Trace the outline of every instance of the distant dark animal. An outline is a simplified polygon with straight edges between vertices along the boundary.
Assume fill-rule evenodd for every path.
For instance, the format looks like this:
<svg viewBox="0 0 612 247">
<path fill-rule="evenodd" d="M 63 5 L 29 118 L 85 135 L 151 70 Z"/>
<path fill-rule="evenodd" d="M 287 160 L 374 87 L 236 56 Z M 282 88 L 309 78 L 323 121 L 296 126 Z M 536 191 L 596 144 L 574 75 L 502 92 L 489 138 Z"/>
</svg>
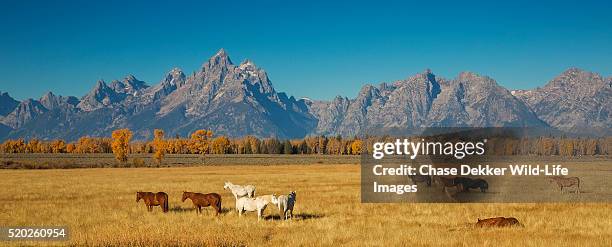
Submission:
<svg viewBox="0 0 612 247">
<path fill-rule="evenodd" d="M 148 212 L 152 212 L 154 206 L 159 206 L 163 209 L 161 210 L 165 213 L 168 212 L 169 208 L 168 203 L 168 195 L 164 192 L 159 192 L 155 193 L 151 192 L 137 192 L 136 201 L 137 202 L 142 199 L 147 207 Z"/>
<path fill-rule="evenodd" d="M 215 209 L 216 214 L 214 214 L 218 216 L 221 211 L 221 196 L 216 193 L 210 193 L 206 194 L 191 192 L 183 192 L 182 199 L 182 203 L 187 199 L 191 199 L 197 214 L 202 212 L 202 207 L 206 207 L 211 206 Z"/>
<path fill-rule="evenodd" d="M 503 217 L 496 217 L 494 218 L 480 219 L 479 218 L 477 224 L 476 222 L 476 227 L 500 227 L 523 226 L 516 218 L 510 217 L 509 218 Z"/>
<path fill-rule="evenodd" d="M 556 183 L 559 187 L 562 194 L 563 192 L 563 188 L 573 187 L 577 187 L 576 193 L 580 194 L 580 179 L 577 177 L 562 177 L 557 176 L 553 177 L 549 177 L 549 183 Z"/>
<path fill-rule="evenodd" d="M 276 198 L 272 199 L 272 203 L 277 205 L 279 210 L 283 212 L 283 216 L 285 220 L 289 219 L 289 218 L 293 219 L 293 210 L 296 200 L 296 193 L 297 192 L 293 191 L 286 195 L 281 195 Z"/>
<path fill-rule="evenodd" d="M 410 175 L 408 176 L 416 186 L 417 182 L 426 182 L 427 186 L 430 187 L 431 187 L 432 181 L 431 176 L 427 175 Z"/>
<path fill-rule="evenodd" d="M 486 180 L 482 179 L 473 179 L 465 177 L 455 177 L 454 179 L 454 183 L 457 184 L 461 184 L 463 189 L 462 191 L 466 192 L 470 190 L 468 189 L 473 189 L 480 188 L 481 192 L 485 193 L 488 189 L 488 183 Z"/>
</svg>

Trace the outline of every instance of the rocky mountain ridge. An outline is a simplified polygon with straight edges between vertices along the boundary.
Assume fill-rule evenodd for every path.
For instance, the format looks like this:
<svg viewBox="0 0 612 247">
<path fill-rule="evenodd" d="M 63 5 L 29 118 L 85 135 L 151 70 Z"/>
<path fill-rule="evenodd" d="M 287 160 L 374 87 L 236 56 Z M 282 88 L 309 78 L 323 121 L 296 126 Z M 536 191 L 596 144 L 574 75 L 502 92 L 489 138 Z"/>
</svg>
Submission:
<svg viewBox="0 0 612 247">
<path fill-rule="evenodd" d="M 348 136 L 385 133 L 414 128 L 442 127 L 550 127 L 572 132 L 594 128 L 598 134 L 609 134 L 612 125 L 610 113 L 612 80 L 594 73 L 572 68 L 552 80 L 544 87 L 532 90 L 517 90 L 510 92 L 491 78 L 470 72 L 463 72 L 453 79 L 440 78 L 428 70 L 402 80 L 376 85 L 365 85 L 354 99 L 338 96 L 330 101 L 314 101 L 307 98 L 298 99 L 275 90 L 266 72 L 249 60 L 234 64 L 225 50 L 221 49 L 188 77 L 180 68 L 171 69 L 158 84 L 151 86 L 131 75 L 107 83 L 101 80 L 82 98 L 58 96 L 48 92 L 39 99 L 28 99 L 21 102 L 15 101 L 6 93 L 0 93 L 0 138 L 33 138 L 48 139 L 59 138 L 73 140 L 81 136 L 109 136 L 113 129 L 128 128 L 134 130 L 136 139 L 150 139 L 153 128 L 162 128 L 171 136 L 185 136 L 197 129 L 211 129 L 216 133 L 235 137 L 249 135 L 261 137 L 295 138 L 310 135 L 339 135 Z"/>
</svg>

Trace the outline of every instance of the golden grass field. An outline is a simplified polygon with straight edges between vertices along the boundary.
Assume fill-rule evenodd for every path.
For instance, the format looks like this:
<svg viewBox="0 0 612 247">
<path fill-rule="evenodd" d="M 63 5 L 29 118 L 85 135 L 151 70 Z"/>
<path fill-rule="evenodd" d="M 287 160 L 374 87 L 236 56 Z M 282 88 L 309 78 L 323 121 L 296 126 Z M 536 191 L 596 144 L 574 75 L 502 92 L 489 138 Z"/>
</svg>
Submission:
<svg viewBox="0 0 612 247">
<path fill-rule="evenodd" d="M 34 170 L 0 170 L 0 226 L 70 226 L 72 238 L 67 242 L 0 242 L 0 245 L 50 245 L 152 246 L 159 245 L 188 246 L 371 246 L 479 246 L 483 245 L 516 246 L 612 246 L 612 204 L 599 203 L 587 204 L 360 204 L 359 165 L 299 165 L 248 166 L 242 165 L 163 168 L 109 168 Z M 254 211 L 240 218 L 234 213 L 234 197 L 222 188 L 225 180 L 239 184 L 248 183 L 257 185 L 257 195 L 298 191 L 294 220 L 280 221 L 277 208 L 271 206 L 264 212 L 268 219 L 258 222 Z M 209 207 L 202 216 L 196 216 L 190 201 L 180 202 L 183 190 L 199 192 L 217 192 L 223 196 L 224 213 L 216 218 Z M 135 203 L 135 193 L 139 191 L 166 191 L 170 197 L 170 212 L 164 215 L 157 206 L 152 213 L 147 212 L 143 202 Z M 497 216 L 516 217 L 524 224 L 524 228 L 481 229 L 471 227 L 476 219 Z"/>
</svg>

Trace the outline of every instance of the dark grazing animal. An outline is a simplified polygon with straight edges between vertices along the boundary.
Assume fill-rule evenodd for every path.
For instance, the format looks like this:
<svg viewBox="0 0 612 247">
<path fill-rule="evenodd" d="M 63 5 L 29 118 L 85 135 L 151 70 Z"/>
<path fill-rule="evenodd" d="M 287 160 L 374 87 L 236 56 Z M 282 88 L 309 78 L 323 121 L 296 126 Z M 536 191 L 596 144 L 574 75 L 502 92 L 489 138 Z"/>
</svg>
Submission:
<svg viewBox="0 0 612 247">
<path fill-rule="evenodd" d="M 154 206 L 159 206 L 161 207 L 163 212 L 165 213 L 169 211 L 168 200 L 168 195 L 164 192 L 159 192 L 155 193 L 151 192 L 137 192 L 136 201 L 137 202 L 142 199 L 147 207 L 148 212 L 152 212 Z"/>
<path fill-rule="evenodd" d="M 494 218 L 480 219 L 479 218 L 477 223 L 476 224 L 477 227 L 500 227 L 523 226 L 516 218 L 510 217 L 509 218 L 503 217 L 496 217 Z"/>
<path fill-rule="evenodd" d="M 211 206 L 215 209 L 216 214 L 214 215 L 218 215 L 221 211 L 221 196 L 216 193 L 210 193 L 206 194 L 191 192 L 183 192 L 182 199 L 183 203 L 187 198 L 191 199 L 193 204 L 196 209 L 196 213 L 202 213 L 202 207 L 206 207 Z"/>
<path fill-rule="evenodd" d="M 566 177 L 568 178 L 556 176 L 554 177 L 550 177 L 549 179 L 549 183 L 556 183 L 559 187 L 562 194 L 563 192 L 563 188 L 571 187 L 575 186 L 577 188 L 576 193 L 580 194 L 580 179 L 577 177 Z"/>
<path fill-rule="evenodd" d="M 284 221 L 290 218 L 293 218 L 293 209 L 296 202 L 296 193 L 295 191 L 291 191 L 288 195 L 281 195 L 276 198 L 272 198 L 272 203 L 277 205 L 279 210 L 283 212 Z"/>
<path fill-rule="evenodd" d="M 431 176 L 425 175 L 409 175 L 409 177 L 416 186 L 417 181 L 418 182 L 426 182 L 426 183 L 428 187 L 431 187 L 432 181 Z"/>
<path fill-rule="evenodd" d="M 481 192 L 485 193 L 488 189 L 488 183 L 486 180 L 482 179 L 473 179 L 465 177 L 457 177 L 455 178 L 454 179 L 454 183 L 457 184 L 461 184 L 463 188 L 462 192 L 463 191 L 466 192 L 470 190 L 468 189 L 473 189 L 480 188 Z"/>
</svg>

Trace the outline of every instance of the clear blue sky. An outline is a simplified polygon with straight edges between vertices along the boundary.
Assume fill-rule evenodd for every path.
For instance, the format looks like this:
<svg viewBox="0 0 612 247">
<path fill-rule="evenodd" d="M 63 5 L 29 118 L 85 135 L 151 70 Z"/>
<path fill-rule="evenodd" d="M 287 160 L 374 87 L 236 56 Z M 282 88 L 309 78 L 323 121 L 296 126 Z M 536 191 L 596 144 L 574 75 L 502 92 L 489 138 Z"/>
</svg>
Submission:
<svg viewBox="0 0 612 247">
<path fill-rule="evenodd" d="M 58 94 L 81 96 L 91 89 L 98 78 L 110 81 L 132 74 L 150 84 L 156 84 L 171 67 L 180 67 L 189 75 L 221 47 L 225 48 L 236 64 L 248 58 L 267 71 L 276 89 L 298 97 L 306 96 L 318 99 L 329 99 L 339 94 L 353 98 L 363 84 L 402 79 L 428 68 L 441 77 L 451 78 L 466 70 L 490 76 L 509 89 L 541 86 L 568 67 L 577 67 L 610 76 L 612 71 L 612 5 L 609 1 L 550 1 L 510 1 L 502 3 L 495 1 L 470 2 L 464 1 L 425 3 L 421 1 L 412 3 L 372 1 L 368 3 L 349 1 L 331 3 L 308 1 L 218 1 L 223 3 L 196 1 L 192 2 L 118 1 L 4 1 L 0 2 L 0 91 L 7 91 L 17 99 L 36 98 L 50 90 Z"/>
</svg>

